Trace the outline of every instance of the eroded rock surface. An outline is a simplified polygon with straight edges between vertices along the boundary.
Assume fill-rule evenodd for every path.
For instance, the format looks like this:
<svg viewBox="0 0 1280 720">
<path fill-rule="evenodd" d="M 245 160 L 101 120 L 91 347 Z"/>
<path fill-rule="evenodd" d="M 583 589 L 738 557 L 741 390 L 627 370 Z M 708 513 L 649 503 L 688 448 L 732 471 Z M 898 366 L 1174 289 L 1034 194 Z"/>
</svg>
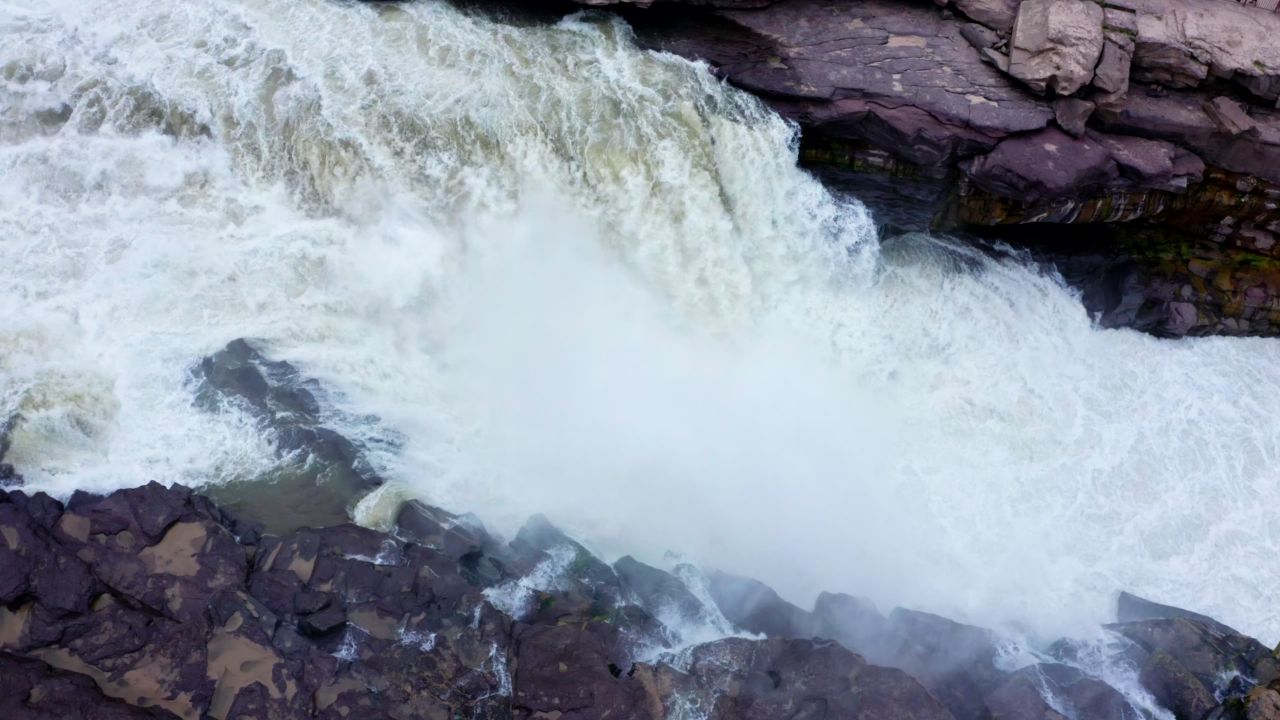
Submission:
<svg viewBox="0 0 1280 720">
<path fill-rule="evenodd" d="M 732 638 L 697 646 L 679 667 L 661 654 L 680 634 L 654 617 L 674 607 L 695 614 L 701 605 L 676 577 L 628 558 L 613 569 L 538 517 L 509 545 L 491 536 L 480 525 L 418 505 L 401 514 L 402 531 L 391 535 L 347 524 L 264 536 L 190 490 L 153 484 L 103 497 L 78 494 L 64 505 L 40 494 L 0 491 L 0 706 L 6 718 L 239 718 L 664 718 L 677 707 L 702 707 L 711 718 L 827 717 L 948 719 L 950 715 L 926 689 L 903 672 L 877 667 L 832 641 Z"/>
</svg>

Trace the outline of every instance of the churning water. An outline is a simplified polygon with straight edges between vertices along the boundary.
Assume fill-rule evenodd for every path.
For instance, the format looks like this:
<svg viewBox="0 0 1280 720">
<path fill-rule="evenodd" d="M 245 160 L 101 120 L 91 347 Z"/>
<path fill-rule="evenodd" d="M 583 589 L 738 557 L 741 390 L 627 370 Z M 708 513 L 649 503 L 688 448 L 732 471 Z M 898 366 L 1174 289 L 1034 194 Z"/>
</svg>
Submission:
<svg viewBox="0 0 1280 720">
<path fill-rule="evenodd" d="M 184 381 L 188 365 L 237 336 L 252 337 L 341 392 L 351 416 L 374 413 L 406 442 L 378 460 L 400 493 L 418 494 L 506 529 L 539 510 L 606 550 L 654 558 L 667 548 L 770 582 L 801 603 L 820 587 L 990 623 L 1024 623 L 1043 633 L 1105 618 L 1120 587 L 1207 612 L 1272 641 L 1280 635 L 1280 523 L 1280 344 L 1270 340 L 1159 341 L 1133 332 L 1098 330 L 1062 284 L 1015 262 L 984 259 L 921 237 L 881 249 L 862 206 L 834 198 L 796 167 L 793 130 L 753 99 L 721 84 L 699 65 L 634 49 L 624 24 L 589 15 L 538 28 L 496 23 L 431 1 L 377 6 L 325 0 L 0 0 L 0 414 L 19 413 L 9 457 L 35 486 L 60 494 L 161 480 L 201 485 L 257 475 L 275 460 L 246 417 L 199 412 Z"/>
</svg>

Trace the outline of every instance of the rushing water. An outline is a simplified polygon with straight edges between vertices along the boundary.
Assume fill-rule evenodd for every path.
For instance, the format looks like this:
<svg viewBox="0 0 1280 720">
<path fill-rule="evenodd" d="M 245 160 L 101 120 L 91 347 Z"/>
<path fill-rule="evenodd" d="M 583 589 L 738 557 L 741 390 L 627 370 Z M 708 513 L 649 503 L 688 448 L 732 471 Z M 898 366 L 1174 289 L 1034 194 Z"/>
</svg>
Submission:
<svg viewBox="0 0 1280 720">
<path fill-rule="evenodd" d="M 507 530 L 539 510 L 606 550 L 653 559 L 668 549 L 771 582 L 801 603 L 821 587 L 1047 633 L 1105 618 L 1120 587 L 1199 609 L 1271 640 L 1279 636 L 1280 542 L 1280 344 L 1269 340 L 1159 341 L 1133 332 L 1097 330 L 1063 285 L 1013 261 L 986 260 L 922 237 L 879 248 L 869 216 L 856 202 L 836 200 L 796 167 L 793 130 L 755 101 L 685 61 L 635 50 L 622 23 L 588 15 L 537 28 L 495 23 L 430 1 L 374 6 L 325 0 L 0 0 L 0 413 L 20 413 L 9 458 L 40 489 L 107 489 L 155 479 L 199 485 L 258 475 L 275 460 L 245 417 L 205 414 L 193 406 L 184 375 L 191 362 L 236 337 L 252 337 L 341 392 L 352 416 L 369 412 L 407 440 L 397 454 L 377 458 L 400 493 L 423 495 Z"/>
</svg>

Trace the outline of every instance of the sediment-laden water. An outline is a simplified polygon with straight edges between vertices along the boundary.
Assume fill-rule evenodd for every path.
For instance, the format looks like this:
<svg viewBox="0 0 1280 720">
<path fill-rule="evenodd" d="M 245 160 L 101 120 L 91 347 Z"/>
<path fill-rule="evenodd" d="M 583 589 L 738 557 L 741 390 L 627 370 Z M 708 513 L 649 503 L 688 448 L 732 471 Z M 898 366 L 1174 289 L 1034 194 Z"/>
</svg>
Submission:
<svg viewBox="0 0 1280 720">
<path fill-rule="evenodd" d="M 1173 342 L 1094 327 L 1069 289 L 1030 268 L 915 237 L 880 248 L 872 220 L 856 201 L 836 199 L 795 166 L 794 131 L 762 106 L 689 62 L 634 49 L 624 24 L 591 14 L 540 27 L 496 22 L 429 1 L 377 6 L 319 0 L 171 2 L 3 0 L 0 16 L 0 415 L 18 415 L 8 456 L 36 487 L 62 495 L 157 480 L 201 485 L 257 477 L 278 460 L 245 416 L 207 413 L 193 405 L 186 369 L 234 337 L 253 337 L 341 394 L 346 426 L 352 436 L 396 432 L 404 442 L 375 458 L 394 485 L 362 507 L 362 520 L 378 524 L 391 496 L 421 495 L 506 529 L 540 510 L 605 551 L 657 558 L 666 550 L 767 580 L 801 603 L 820 587 L 1047 634 L 1108 618 L 1113 591 L 1123 588 L 1213 614 L 1269 641 L 1280 636 L 1277 508 L 1280 504 L 1280 347 L 1274 340 L 1214 339 Z"/>
</svg>

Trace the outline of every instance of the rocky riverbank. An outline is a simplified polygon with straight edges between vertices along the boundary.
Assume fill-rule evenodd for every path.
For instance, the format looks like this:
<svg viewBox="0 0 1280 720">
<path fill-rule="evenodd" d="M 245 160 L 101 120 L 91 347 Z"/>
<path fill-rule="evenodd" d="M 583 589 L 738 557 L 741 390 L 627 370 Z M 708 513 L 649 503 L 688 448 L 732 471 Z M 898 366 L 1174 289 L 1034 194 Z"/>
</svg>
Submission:
<svg viewBox="0 0 1280 720">
<path fill-rule="evenodd" d="M 668 571 L 625 557 L 609 564 L 538 515 L 508 541 L 486 530 L 478 519 L 419 502 L 403 504 L 389 533 L 347 524 L 343 509 L 381 482 L 363 460 L 368 448 L 323 426 L 325 390 L 286 363 L 268 359 L 240 339 L 193 367 L 193 389 L 199 402 L 214 409 L 231 402 L 257 415 L 264 433 L 274 436 L 288 470 L 235 488 L 214 488 L 235 512 L 187 488 L 153 483 L 104 496 L 76 493 L 66 502 L 23 490 L 14 476 L 0 493 L 0 716 L 11 718 L 395 718 L 872 718 L 983 720 L 1280 718 L 1280 658 L 1259 642 L 1204 616 L 1120 593 L 1115 620 L 1098 640 L 1063 639 L 1042 648 L 1027 648 L 993 631 L 902 607 L 885 615 L 864 598 L 825 593 L 808 610 L 790 604 L 758 581 L 681 564 Z"/>
<path fill-rule="evenodd" d="M 1280 143 L 1280 45 L 1280 14 L 1227 0 L 864 0 L 733 0 L 644 2 L 581 0 L 624 13 L 644 44 L 707 62 L 727 80 L 756 94 L 803 129 L 801 159 L 838 187 L 847 188 L 869 203 L 890 231 L 930 229 L 1029 246 L 1086 291 L 1086 301 L 1104 326 L 1131 326 L 1163 336 L 1280 334 Z"/>
</svg>

